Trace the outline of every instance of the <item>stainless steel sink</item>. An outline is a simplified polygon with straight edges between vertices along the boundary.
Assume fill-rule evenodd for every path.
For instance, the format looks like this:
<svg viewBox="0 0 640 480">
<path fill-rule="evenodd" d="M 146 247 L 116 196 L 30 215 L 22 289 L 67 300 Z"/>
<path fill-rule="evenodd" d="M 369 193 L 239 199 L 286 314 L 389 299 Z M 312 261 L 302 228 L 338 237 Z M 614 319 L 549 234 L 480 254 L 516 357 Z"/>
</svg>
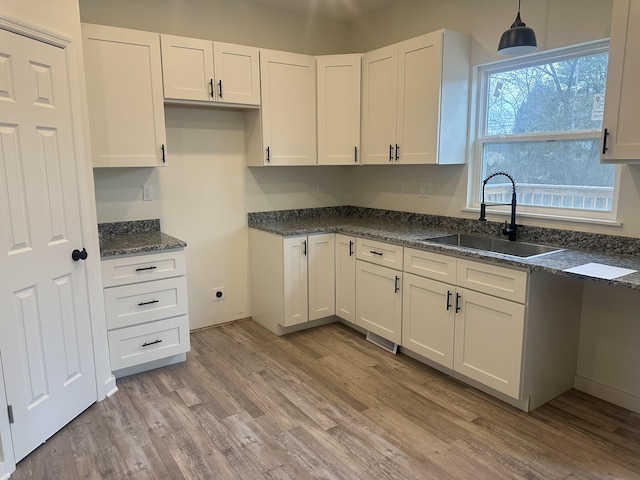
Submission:
<svg viewBox="0 0 640 480">
<path fill-rule="evenodd" d="M 454 234 L 443 236 L 423 239 L 423 241 L 452 245 L 514 256 L 522 258 L 529 258 L 556 252 L 563 250 L 560 248 L 537 244 L 513 241 L 503 239 L 462 234 Z"/>
</svg>

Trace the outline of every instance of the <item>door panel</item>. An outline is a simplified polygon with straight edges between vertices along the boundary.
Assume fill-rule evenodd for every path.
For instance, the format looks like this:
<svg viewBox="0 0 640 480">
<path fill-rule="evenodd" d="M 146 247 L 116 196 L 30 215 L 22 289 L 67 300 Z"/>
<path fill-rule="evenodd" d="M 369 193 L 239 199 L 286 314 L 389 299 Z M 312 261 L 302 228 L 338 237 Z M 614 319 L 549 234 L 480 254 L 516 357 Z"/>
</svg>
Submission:
<svg viewBox="0 0 640 480">
<path fill-rule="evenodd" d="M 15 422 L 11 427 L 15 459 L 20 460 L 95 401 L 97 397 L 86 280 L 83 262 L 72 262 L 72 249 L 82 248 L 82 241 L 75 159 L 72 137 L 66 56 L 63 49 L 0 30 L 0 58 L 8 59 L 3 72 L 6 95 L 0 95 L 0 223 L 3 227 L 0 236 L 0 246 L 4 251 L 0 258 L 0 311 L 5 312 L 0 318 L 0 349 L 5 365 L 10 362 L 11 368 L 4 371 L 7 399 L 13 408 Z"/>
</svg>

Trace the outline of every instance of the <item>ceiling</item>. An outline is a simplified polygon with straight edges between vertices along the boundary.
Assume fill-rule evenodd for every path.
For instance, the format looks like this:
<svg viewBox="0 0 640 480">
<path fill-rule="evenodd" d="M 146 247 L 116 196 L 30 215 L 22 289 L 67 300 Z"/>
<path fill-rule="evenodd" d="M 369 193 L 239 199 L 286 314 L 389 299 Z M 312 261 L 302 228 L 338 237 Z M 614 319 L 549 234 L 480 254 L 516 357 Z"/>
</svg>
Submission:
<svg viewBox="0 0 640 480">
<path fill-rule="evenodd" d="M 250 2 L 269 6 L 282 9 L 295 11 L 299 13 L 306 13 L 310 15 L 317 15 L 329 17 L 338 20 L 348 22 L 353 20 L 359 16 L 365 15 L 375 10 L 394 3 L 398 3 L 403 0 L 249 0 Z"/>
</svg>

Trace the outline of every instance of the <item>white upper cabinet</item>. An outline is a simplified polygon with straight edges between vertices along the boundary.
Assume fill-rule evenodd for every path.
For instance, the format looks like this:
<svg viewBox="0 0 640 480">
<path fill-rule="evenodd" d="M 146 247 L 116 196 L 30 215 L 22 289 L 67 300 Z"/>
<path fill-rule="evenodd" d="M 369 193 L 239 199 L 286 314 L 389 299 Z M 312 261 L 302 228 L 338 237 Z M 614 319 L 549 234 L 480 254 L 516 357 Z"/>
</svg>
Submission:
<svg viewBox="0 0 640 480">
<path fill-rule="evenodd" d="M 640 163 L 640 131 L 637 127 L 640 123 L 640 96 L 638 96 L 637 87 L 640 83 L 640 59 L 635 48 L 640 42 L 640 29 L 632 27 L 640 20 L 640 2 L 636 0 L 614 0 L 612 18 L 603 128 L 603 133 L 600 158 L 603 163 Z"/>
<path fill-rule="evenodd" d="M 370 52 L 363 56 L 362 103 L 362 164 L 388 164 L 395 161 L 398 69 L 398 49 L 396 44 Z"/>
<path fill-rule="evenodd" d="M 449 30 L 440 30 L 364 54 L 363 62 L 362 123 L 362 164 L 463 164 L 466 158 L 469 94 L 470 56 L 470 36 Z"/>
<path fill-rule="evenodd" d="M 91 135 L 93 167 L 148 167 L 165 165 L 166 160 L 166 134 L 165 129 L 160 46 L 160 35 L 153 33 L 83 23 L 82 30 L 88 105 Z"/>
<path fill-rule="evenodd" d="M 313 165 L 317 164 L 316 135 L 316 77 L 315 60 L 313 56 L 269 50 L 260 50 L 260 61 L 262 104 L 259 116 L 250 111 L 246 117 L 247 154 L 249 166 L 278 165 L 284 166 L 303 165 Z"/>
<path fill-rule="evenodd" d="M 161 38 L 162 52 L 162 64 L 165 100 L 172 102 L 190 101 L 259 106 L 260 100 L 259 49 L 252 47 L 162 34 Z"/>
<path fill-rule="evenodd" d="M 336 55 L 316 57 L 317 79 L 318 165 L 353 165 L 358 163 L 360 150 L 361 68 L 361 55 Z"/>
</svg>

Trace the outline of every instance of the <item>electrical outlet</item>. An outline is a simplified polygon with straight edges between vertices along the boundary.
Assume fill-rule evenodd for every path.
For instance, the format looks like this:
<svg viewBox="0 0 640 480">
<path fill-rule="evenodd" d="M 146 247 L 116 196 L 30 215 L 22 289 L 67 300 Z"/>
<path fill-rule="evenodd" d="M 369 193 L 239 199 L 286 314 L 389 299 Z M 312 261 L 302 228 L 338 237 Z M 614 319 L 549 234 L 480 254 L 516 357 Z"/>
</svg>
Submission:
<svg viewBox="0 0 640 480">
<path fill-rule="evenodd" d="M 403 183 L 397 183 L 396 192 L 398 195 L 402 195 L 403 193 Z"/>
<path fill-rule="evenodd" d="M 316 182 L 316 192 L 320 193 L 324 191 L 324 184 L 322 180 Z"/>
<path fill-rule="evenodd" d="M 431 184 L 429 183 L 420 183 L 419 186 L 419 191 L 418 196 L 421 197 L 430 197 L 431 195 Z"/>
<path fill-rule="evenodd" d="M 223 287 L 212 288 L 212 302 L 215 302 L 225 300 L 225 288 Z"/>
<path fill-rule="evenodd" d="M 153 201 L 153 187 L 150 185 L 144 185 L 143 188 L 143 201 Z"/>
</svg>

